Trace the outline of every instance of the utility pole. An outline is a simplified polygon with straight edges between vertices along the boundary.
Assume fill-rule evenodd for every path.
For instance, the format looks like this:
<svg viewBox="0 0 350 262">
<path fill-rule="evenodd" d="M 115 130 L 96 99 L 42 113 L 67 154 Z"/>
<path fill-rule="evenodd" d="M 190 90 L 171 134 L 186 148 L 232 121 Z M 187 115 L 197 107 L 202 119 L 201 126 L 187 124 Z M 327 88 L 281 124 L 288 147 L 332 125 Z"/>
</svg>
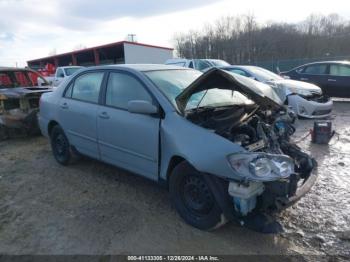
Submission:
<svg viewBox="0 0 350 262">
<path fill-rule="evenodd" d="M 135 38 L 136 34 L 128 34 L 128 36 L 131 42 L 136 42 L 134 36 Z"/>
</svg>

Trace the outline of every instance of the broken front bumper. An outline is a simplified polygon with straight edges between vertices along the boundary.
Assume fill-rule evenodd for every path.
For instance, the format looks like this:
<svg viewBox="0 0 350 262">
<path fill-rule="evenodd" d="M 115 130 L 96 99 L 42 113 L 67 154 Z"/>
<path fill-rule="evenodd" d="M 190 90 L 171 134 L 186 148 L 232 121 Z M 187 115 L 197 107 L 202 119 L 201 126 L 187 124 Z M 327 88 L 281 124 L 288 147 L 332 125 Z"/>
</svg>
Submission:
<svg viewBox="0 0 350 262">
<path fill-rule="evenodd" d="M 260 197 L 259 202 L 260 210 L 265 211 L 270 211 L 274 212 L 283 210 L 293 205 L 309 192 L 317 180 L 318 175 L 316 166 L 306 178 L 300 179 L 295 175 L 293 174 L 289 179 L 281 181 L 277 181 L 265 183 L 265 189 L 264 193 Z"/>
<path fill-rule="evenodd" d="M 324 118 L 330 116 L 333 106 L 333 101 L 329 98 L 322 96 L 320 96 L 316 98 L 310 98 L 302 97 L 298 95 L 292 95 L 288 96 L 288 104 L 293 110 L 298 115 L 302 117 L 309 118 Z"/>
<path fill-rule="evenodd" d="M 282 199 L 278 198 L 276 200 L 276 205 L 277 203 L 279 209 L 282 209 L 287 208 L 291 206 L 301 199 L 305 194 L 309 192 L 317 180 L 317 177 L 318 175 L 316 171 L 313 171 L 308 178 L 304 180 L 303 184 L 297 189 L 296 194 L 286 199 L 280 198 Z"/>
</svg>

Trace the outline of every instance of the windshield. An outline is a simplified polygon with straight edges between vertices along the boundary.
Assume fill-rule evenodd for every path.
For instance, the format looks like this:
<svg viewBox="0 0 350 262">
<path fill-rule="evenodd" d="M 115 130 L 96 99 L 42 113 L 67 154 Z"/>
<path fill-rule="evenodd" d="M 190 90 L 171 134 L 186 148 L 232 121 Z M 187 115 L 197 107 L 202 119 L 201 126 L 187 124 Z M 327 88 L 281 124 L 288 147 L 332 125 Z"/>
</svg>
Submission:
<svg viewBox="0 0 350 262">
<path fill-rule="evenodd" d="M 72 68 L 66 68 L 64 69 L 67 77 L 68 76 L 69 76 L 73 74 L 77 71 L 81 69 L 83 67 L 76 67 Z"/>
<path fill-rule="evenodd" d="M 177 109 L 177 105 L 175 100 L 178 95 L 195 80 L 203 73 L 193 70 L 162 70 L 160 71 L 150 71 L 145 73 L 170 101 Z M 212 107 L 227 106 L 241 104 L 249 104 L 253 103 L 253 102 L 240 93 L 236 91 L 214 88 L 212 89 L 206 90 L 193 94 L 190 98 L 188 104 L 187 102 L 186 110 L 188 110 L 199 107 Z"/>
<path fill-rule="evenodd" d="M 255 77 L 260 81 L 264 82 L 271 81 L 275 81 L 282 80 L 284 79 L 280 76 L 270 71 L 263 68 L 257 67 L 249 67 L 250 70 L 254 76 Z"/>
</svg>

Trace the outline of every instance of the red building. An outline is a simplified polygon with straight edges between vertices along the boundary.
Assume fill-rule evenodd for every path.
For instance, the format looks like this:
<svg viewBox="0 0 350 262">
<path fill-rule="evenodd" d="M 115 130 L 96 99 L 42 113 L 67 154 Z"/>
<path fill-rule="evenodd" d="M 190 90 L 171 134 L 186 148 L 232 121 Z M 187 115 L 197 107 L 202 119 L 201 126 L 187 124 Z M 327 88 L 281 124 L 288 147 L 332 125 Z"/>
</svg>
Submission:
<svg viewBox="0 0 350 262">
<path fill-rule="evenodd" d="M 36 70 L 43 69 L 48 65 L 53 65 L 53 67 L 74 65 L 89 66 L 108 64 L 152 63 L 163 64 L 168 59 L 172 58 L 173 54 L 173 48 L 163 47 L 126 41 L 117 42 L 108 44 L 60 54 L 27 61 L 29 67 Z"/>
</svg>

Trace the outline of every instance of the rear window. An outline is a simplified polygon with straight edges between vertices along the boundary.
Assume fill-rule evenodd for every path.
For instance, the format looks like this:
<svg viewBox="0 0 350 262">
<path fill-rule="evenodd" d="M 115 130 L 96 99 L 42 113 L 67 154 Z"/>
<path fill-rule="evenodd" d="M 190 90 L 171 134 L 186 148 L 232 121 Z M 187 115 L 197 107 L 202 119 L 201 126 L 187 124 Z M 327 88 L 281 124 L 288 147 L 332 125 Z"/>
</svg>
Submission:
<svg viewBox="0 0 350 262">
<path fill-rule="evenodd" d="M 330 65 L 330 75 L 337 76 L 350 76 L 350 66 L 343 65 L 339 65 L 333 64 L 335 65 Z"/>
</svg>

